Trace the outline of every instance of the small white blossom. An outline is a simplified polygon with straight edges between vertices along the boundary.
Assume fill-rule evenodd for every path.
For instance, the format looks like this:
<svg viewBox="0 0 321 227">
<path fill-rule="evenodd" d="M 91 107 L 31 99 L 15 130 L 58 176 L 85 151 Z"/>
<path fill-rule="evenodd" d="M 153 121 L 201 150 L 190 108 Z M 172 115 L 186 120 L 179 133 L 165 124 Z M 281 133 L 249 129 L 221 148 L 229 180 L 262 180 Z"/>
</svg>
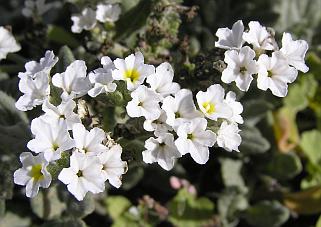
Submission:
<svg viewBox="0 0 321 227">
<path fill-rule="evenodd" d="M 113 63 L 109 57 L 105 56 L 101 58 L 101 63 L 103 66 L 103 68 L 99 68 L 95 70 L 89 74 L 89 79 L 92 84 L 94 84 L 94 88 L 93 88 L 87 92 L 91 97 L 95 97 L 102 93 L 114 92 L 115 91 L 117 86 L 113 81 L 112 72 L 115 68 Z"/>
<path fill-rule="evenodd" d="M 20 162 L 22 163 L 22 167 L 14 172 L 14 183 L 22 186 L 26 185 L 26 196 L 31 198 L 35 197 L 38 193 L 40 187 L 44 188 L 48 188 L 51 182 L 52 178 L 50 174 L 46 169 L 48 162 L 44 158 L 42 153 L 34 157 L 30 152 L 23 152 L 20 156 Z"/>
<path fill-rule="evenodd" d="M 215 47 L 226 49 L 240 49 L 242 46 L 244 42 L 243 38 L 244 26 L 242 21 L 240 20 L 239 20 L 233 24 L 232 30 L 231 30 L 227 28 L 219 28 L 216 33 L 216 36 L 220 39 L 216 42 L 215 43 Z"/>
<path fill-rule="evenodd" d="M 127 162 L 121 160 L 122 147 L 118 144 L 113 146 L 106 152 L 101 153 L 98 157 L 99 157 L 100 162 L 103 166 L 102 171 L 106 181 L 107 180 L 108 180 L 110 184 L 117 188 L 119 188 L 120 187 L 122 183 L 121 178 L 123 174 L 127 172 L 128 167 L 127 166 Z"/>
<path fill-rule="evenodd" d="M 243 34 L 243 38 L 247 43 L 252 44 L 254 49 L 258 51 L 263 50 L 275 50 L 276 46 L 275 40 L 274 39 L 271 34 L 267 31 L 266 27 L 262 26 L 259 22 L 255 21 L 251 21 L 249 24 L 249 31 Z"/>
<path fill-rule="evenodd" d="M 40 72 L 44 72 L 48 74 L 49 75 L 51 70 L 55 65 L 58 61 L 58 57 L 55 56 L 53 52 L 54 51 L 47 50 L 44 57 L 40 59 L 39 63 L 35 61 L 30 61 L 25 64 L 25 67 L 26 71 L 18 74 L 18 77 L 21 78 L 28 76 L 34 78 L 35 78 L 37 73 Z"/>
<path fill-rule="evenodd" d="M 117 58 L 114 62 L 116 68 L 117 69 L 112 72 L 114 80 L 122 80 L 126 81 L 128 90 L 132 91 L 138 87 L 139 85 L 143 83 L 146 77 L 150 75 L 155 73 L 155 67 L 151 65 L 144 64 L 144 58 L 141 52 L 137 52 L 137 53 L 129 55 L 124 59 Z"/>
<path fill-rule="evenodd" d="M 224 101 L 225 92 L 223 87 L 222 86 L 218 84 L 214 84 L 209 87 L 206 92 L 200 91 L 197 93 L 196 98 L 200 109 L 206 117 L 207 117 L 212 120 L 216 120 L 219 118 L 230 118 L 232 115 L 232 110 Z"/>
<path fill-rule="evenodd" d="M 173 130 L 171 126 L 169 126 L 166 122 L 166 118 L 167 120 L 166 114 L 164 110 L 161 110 L 161 113 L 159 118 L 154 120 L 146 120 L 144 121 L 143 128 L 147 131 L 154 132 L 154 135 L 158 137 L 163 134 Z"/>
<path fill-rule="evenodd" d="M 239 136 L 239 131 L 240 131 L 236 123 L 230 123 L 230 124 L 225 121 L 223 121 L 218 131 L 217 132 L 217 142 L 218 146 L 223 148 L 228 151 L 239 151 L 238 148 L 238 147 L 241 143 L 242 140 L 240 134 Z"/>
<path fill-rule="evenodd" d="M 24 77 L 20 79 L 19 84 L 19 89 L 23 94 L 24 95 L 20 97 L 15 104 L 16 108 L 20 110 L 21 111 L 25 111 L 33 109 L 35 106 L 40 105 L 44 102 L 45 99 L 47 99 L 50 93 L 49 81 L 48 74 L 42 71 L 40 71 L 34 75 L 34 78 L 28 77 Z"/>
<path fill-rule="evenodd" d="M 3 59 L 5 59 L 8 53 L 12 53 L 17 52 L 21 49 L 21 47 L 16 41 L 12 34 L 6 29 L 4 27 L 0 26 L 0 60 Z"/>
<path fill-rule="evenodd" d="M 89 79 L 86 72 L 87 68 L 85 62 L 81 60 L 77 60 L 73 62 L 67 67 L 65 72 L 61 73 L 57 73 L 53 76 L 52 81 L 53 85 L 55 86 L 63 89 L 62 99 L 65 100 L 76 98 L 80 97 L 84 95 L 89 91 L 91 87 Z"/>
<path fill-rule="evenodd" d="M 96 19 L 96 12 L 90 8 L 86 8 L 82 10 L 81 14 L 72 15 L 71 19 L 73 22 L 73 24 L 71 28 L 72 32 L 77 33 L 81 33 L 83 29 L 84 30 L 90 30 L 94 28 L 97 22 Z"/>
<path fill-rule="evenodd" d="M 22 10 L 22 14 L 26 17 L 31 17 L 34 15 L 41 16 L 50 10 L 55 9 L 53 8 L 58 8 L 62 6 L 61 2 L 57 1 L 46 3 L 46 0 L 26 0 L 24 3 L 24 7 Z"/>
<path fill-rule="evenodd" d="M 226 69 L 222 72 L 222 76 L 221 78 L 224 83 L 230 83 L 235 81 L 236 85 L 240 90 L 244 91 L 248 90 L 253 79 L 252 75 L 257 73 L 257 66 L 255 60 L 255 53 L 250 47 L 246 46 L 240 49 L 240 51 L 232 50 L 225 52 L 225 56 L 224 61 L 228 64 Z"/>
<path fill-rule="evenodd" d="M 105 177 L 102 173 L 102 169 L 103 167 L 99 160 L 97 156 L 88 156 L 82 153 L 74 152 L 70 158 L 70 167 L 62 169 L 62 170 L 58 176 L 58 179 L 62 182 L 67 185 L 68 191 L 74 195 L 76 199 L 80 201 L 83 200 L 87 192 L 91 192 L 95 194 L 99 193 L 104 191 L 105 186 L 104 181 L 105 183 Z"/>
<path fill-rule="evenodd" d="M 206 130 L 207 124 L 206 119 L 202 118 L 195 118 L 188 123 L 180 125 L 177 131 L 178 139 L 176 139 L 175 144 L 179 152 L 183 155 L 189 153 L 196 163 L 200 164 L 204 164 L 208 161 L 209 157 L 209 147 L 211 147 L 215 144 L 216 138 L 216 134 L 209 130 Z"/>
<path fill-rule="evenodd" d="M 96 127 L 92 129 L 88 132 L 83 125 L 79 123 L 73 125 L 73 129 L 72 130 L 73 136 L 75 143 L 76 150 L 89 156 L 94 156 L 107 151 L 107 147 L 102 144 L 103 140 L 105 140 L 106 136 L 104 131 L 101 129 Z"/>
<path fill-rule="evenodd" d="M 61 158 L 61 153 L 70 149 L 75 146 L 74 142 L 71 138 L 67 129 L 67 125 L 64 121 L 60 121 L 54 120 L 48 123 L 43 116 L 38 118 L 33 119 L 31 123 L 31 131 L 35 138 L 28 142 L 27 147 L 32 151 L 36 153 L 43 153 L 45 158 L 48 162 L 57 160 Z"/>
<path fill-rule="evenodd" d="M 294 68 L 289 66 L 282 56 L 279 52 L 274 52 L 271 58 L 264 54 L 260 56 L 258 60 L 259 69 L 258 73 L 257 86 L 260 89 L 265 91 L 269 88 L 271 90 L 273 95 L 280 97 L 285 97 L 287 94 L 287 90 L 288 86 L 287 83 L 292 83 L 296 78 L 299 72 Z"/>
<path fill-rule="evenodd" d="M 181 155 L 177 149 L 174 143 L 174 137 L 171 133 L 166 133 L 159 137 L 155 139 L 156 138 L 150 138 L 145 141 L 145 146 L 146 150 L 142 152 L 143 157 L 143 161 L 146 163 L 152 163 L 156 162 L 164 169 L 168 171 L 172 169 L 174 165 L 177 158 L 181 157 Z"/>
<path fill-rule="evenodd" d="M 224 101 L 232 110 L 232 118 L 231 116 L 228 120 L 232 122 L 238 123 L 239 124 L 243 124 L 244 122 L 243 118 L 242 118 L 241 114 L 243 111 L 243 105 L 239 102 L 236 101 L 236 95 L 233 91 L 229 91 L 226 95 L 226 97 Z"/>
<path fill-rule="evenodd" d="M 174 72 L 173 68 L 172 67 L 169 63 L 166 62 L 161 64 L 156 68 L 156 73 L 148 76 L 146 80 L 146 81 L 150 86 L 152 90 L 159 94 L 164 98 L 168 96 L 169 95 L 177 93 L 180 89 L 180 85 L 177 83 L 173 82 Z"/>
<path fill-rule="evenodd" d="M 149 120 L 153 120 L 157 119 L 160 115 L 161 114 L 161 110 L 159 106 L 160 98 L 161 97 L 152 90 L 148 88 L 144 85 L 140 85 L 138 88 L 131 93 L 132 100 L 127 104 L 126 108 L 127 112 L 130 117 L 140 117 L 142 116 Z"/>
<path fill-rule="evenodd" d="M 196 109 L 193 99 L 193 96 L 191 91 L 186 89 L 182 89 L 176 93 L 174 97 L 170 96 L 166 97 L 163 101 L 162 109 L 166 112 L 167 120 L 166 118 L 166 123 L 171 126 L 175 128 L 184 122 L 188 121 L 196 117 L 200 117 L 202 115 Z"/>
<path fill-rule="evenodd" d="M 282 47 L 280 50 L 283 55 L 286 59 L 288 64 L 305 73 L 310 69 L 306 66 L 304 58 L 308 49 L 308 44 L 306 41 L 302 40 L 298 40 L 294 41 L 292 38 L 291 34 L 287 33 L 283 33 L 282 42 Z"/>
<path fill-rule="evenodd" d="M 121 9 L 119 5 L 117 4 L 99 4 L 97 5 L 96 14 L 96 19 L 101 22 L 105 23 L 106 22 L 114 22 L 118 20 L 121 12 Z"/>
<path fill-rule="evenodd" d="M 49 122 L 52 120 L 61 121 L 65 121 L 67 125 L 68 130 L 72 129 L 73 124 L 77 123 L 81 123 L 79 116 L 74 112 L 72 111 L 76 108 L 76 104 L 73 100 L 63 101 L 62 101 L 60 105 L 56 106 L 55 106 L 48 101 L 50 100 L 46 100 L 42 105 L 42 109 L 45 113 L 45 117 L 47 118 Z"/>
</svg>

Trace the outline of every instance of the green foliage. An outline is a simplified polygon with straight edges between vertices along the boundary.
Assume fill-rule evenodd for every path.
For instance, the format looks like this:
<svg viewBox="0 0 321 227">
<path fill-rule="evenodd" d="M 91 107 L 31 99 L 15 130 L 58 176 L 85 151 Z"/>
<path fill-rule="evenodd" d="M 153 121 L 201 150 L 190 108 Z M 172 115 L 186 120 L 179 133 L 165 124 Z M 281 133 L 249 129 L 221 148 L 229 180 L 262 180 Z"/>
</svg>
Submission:
<svg viewBox="0 0 321 227">
<path fill-rule="evenodd" d="M 177 194 L 169 204 L 170 219 L 175 225 L 180 226 L 184 226 L 188 227 L 199 226 L 204 224 L 209 221 L 213 213 L 214 205 L 210 200 L 204 197 L 196 198 L 196 196 L 191 194 L 186 190 L 182 188 Z"/>
<path fill-rule="evenodd" d="M 14 227 L 29 227 L 31 223 L 31 220 L 27 218 L 23 218 L 13 213 L 9 212 L 8 211 L 4 217 L 0 219 L 0 227 L 9 227 L 7 226 Z"/>
<path fill-rule="evenodd" d="M 131 204 L 131 202 L 126 198 L 122 196 L 108 196 L 105 201 L 106 205 L 107 212 L 111 217 L 114 220 L 116 220 L 130 208 Z"/>
<path fill-rule="evenodd" d="M 288 209 L 283 206 L 277 201 L 262 201 L 250 207 L 246 210 L 244 211 L 243 215 L 245 219 L 251 226 L 258 227 L 276 227 L 280 226 L 284 223 L 289 219 L 290 213 Z"/>
<path fill-rule="evenodd" d="M 241 160 L 236 160 L 225 158 L 226 159 L 222 159 L 224 158 L 220 159 L 221 167 L 221 172 L 224 184 L 227 187 L 238 187 L 241 191 L 246 192 L 247 190 L 247 188 L 241 175 L 241 169 L 243 164 Z"/>
<path fill-rule="evenodd" d="M 246 126 L 241 128 L 241 130 L 242 130 L 240 134 L 242 138 L 242 143 L 239 149 L 242 153 L 251 154 L 256 154 L 263 153 L 270 149 L 270 145 L 269 141 L 262 136 L 260 132 L 256 127 Z"/>
<path fill-rule="evenodd" d="M 321 132 L 317 130 L 312 130 L 303 133 L 300 145 L 303 151 L 309 159 L 310 162 L 316 165 L 320 164 L 321 158 L 320 150 L 319 149 L 321 146 Z"/>
</svg>

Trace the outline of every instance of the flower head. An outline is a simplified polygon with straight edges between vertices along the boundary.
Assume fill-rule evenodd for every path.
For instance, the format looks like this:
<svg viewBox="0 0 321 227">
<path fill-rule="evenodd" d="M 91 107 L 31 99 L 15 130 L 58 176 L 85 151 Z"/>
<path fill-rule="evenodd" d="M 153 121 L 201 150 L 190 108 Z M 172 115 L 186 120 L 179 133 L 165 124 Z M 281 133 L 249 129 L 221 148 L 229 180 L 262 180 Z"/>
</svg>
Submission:
<svg viewBox="0 0 321 227">
<path fill-rule="evenodd" d="M 208 161 L 209 157 L 209 147 L 212 147 L 215 143 L 216 139 L 216 135 L 210 130 L 206 130 L 207 124 L 206 119 L 202 118 L 196 118 L 187 123 L 179 126 L 177 131 L 178 139 L 176 139 L 175 144 L 179 152 L 183 155 L 189 153 L 196 163 L 200 164 L 204 164 Z"/>
<path fill-rule="evenodd" d="M 62 170 L 58 176 L 58 179 L 62 182 L 67 185 L 69 192 L 73 194 L 78 201 L 83 200 L 87 192 L 91 192 L 95 194 L 98 193 L 103 192 L 105 187 L 105 177 L 102 172 L 103 167 L 99 160 L 99 158 L 95 156 L 88 156 L 82 153 L 74 152 L 70 158 L 70 167 L 62 169 Z"/>
<path fill-rule="evenodd" d="M 35 197 L 38 193 L 40 187 L 44 188 L 48 188 L 50 184 L 52 179 L 50 174 L 46 169 L 48 162 L 44 158 L 43 154 L 41 154 L 34 156 L 29 152 L 23 152 L 20 156 L 20 162 L 22 163 L 22 167 L 14 172 L 14 180 L 15 184 L 22 185 L 26 185 L 26 196 L 31 198 Z"/>
<path fill-rule="evenodd" d="M 166 122 L 166 118 L 167 120 L 166 114 L 164 110 L 161 110 L 161 114 L 160 114 L 159 118 L 158 118 L 154 120 L 145 120 L 143 126 L 143 128 L 147 131 L 154 132 L 154 135 L 158 137 L 163 134 L 173 130 L 171 126 L 169 126 Z"/>
<path fill-rule="evenodd" d="M 241 103 L 237 101 L 236 100 L 236 95 L 233 91 L 229 91 L 226 95 L 226 97 L 224 101 L 232 110 L 232 115 L 228 120 L 232 122 L 238 123 L 239 124 L 243 124 L 243 122 L 244 122 L 242 117 L 241 114 L 243 111 L 243 107 Z"/>
<path fill-rule="evenodd" d="M 33 119 L 31 123 L 31 128 L 32 134 L 36 137 L 27 143 L 27 147 L 32 151 L 38 153 L 43 153 L 45 158 L 48 162 L 56 160 L 61 157 L 61 153 L 70 149 L 74 147 L 75 145 L 68 132 L 66 122 L 54 120 L 48 123 L 43 116 L 38 118 Z"/>
<path fill-rule="evenodd" d="M 105 180 L 108 180 L 110 184 L 117 188 L 118 188 L 122 185 L 121 179 L 122 175 L 127 172 L 127 167 L 128 169 L 127 162 L 121 160 L 122 147 L 118 144 L 113 146 L 107 151 L 102 153 L 98 156 L 101 164 L 103 165 L 102 172 L 105 178 Z"/>
<path fill-rule="evenodd" d="M 232 30 L 231 30 L 227 28 L 219 28 L 216 33 L 216 36 L 220 39 L 216 42 L 215 43 L 215 47 L 226 49 L 240 49 L 242 46 L 244 42 L 243 38 L 244 26 L 242 21 L 240 20 L 239 20 L 233 24 Z"/>
<path fill-rule="evenodd" d="M 146 77 L 150 75 L 155 73 L 155 67 L 151 65 L 144 64 L 144 58 L 141 52 L 137 52 L 137 53 L 129 55 L 124 59 L 117 58 L 114 62 L 116 68 L 112 73 L 114 79 L 117 80 L 124 80 L 127 84 L 127 89 L 131 91 L 135 90 L 139 85 L 143 83 Z"/>
<path fill-rule="evenodd" d="M 246 46 L 240 49 L 240 51 L 232 50 L 225 52 L 225 56 L 224 61 L 228 64 L 226 69 L 222 72 L 222 76 L 221 78 L 224 83 L 230 83 L 233 81 L 235 81 L 238 88 L 243 91 L 247 91 L 248 90 L 253 79 L 252 75 L 257 73 L 257 66 L 255 60 L 255 53 L 250 47 Z"/>
<path fill-rule="evenodd" d="M 72 15 L 71 19 L 73 22 L 73 24 L 71 28 L 72 32 L 77 33 L 81 33 L 83 29 L 84 30 L 90 30 L 94 28 L 96 24 L 96 12 L 90 8 L 86 8 L 82 10 L 81 14 Z"/>
<path fill-rule="evenodd" d="M 214 84 L 209 87 L 206 92 L 200 91 L 197 93 L 196 98 L 200 109 L 206 117 L 213 120 L 217 120 L 219 118 L 230 118 L 232 114 L 232 110 L 229 107 L 224 101 L 225 92 L 223 87 L 222 86 L 218 84 Z"/>
<path fill-rule="evenodd" d="M 94 86 L 90 91 L 89 89 L 88 93 L 91 97 L 95 97 L 102 93 L 114 92 L 115 91 L 117 86 L 113 81 L 112 72 L 115 68 L 113 63 L 109 57 L 105 56 L 101 58 L 101 63 L 103 66 L 103 68 L 99 68 L 90 73 L 89 74 L 89 79 L 92 84 L 94 84 Z"/>
<path fill-rule="evenodd" d="M 259 69 L 258 72 L 257 87 L 262 90 L 270 89 L 275 96 L 281 97 L 285 97 L 287 94 L 287 90 L 288 86 L 287 83 L 292 83 L 296 78 L 298 74 L 297 70 L 294 68 L 289 66 L 286 61 L 280 53 L 281 52 L 274 52 L 271 58 L 264 54 L 260 56 L 258 60 Z"/>
<path fill-rule="evenodd" d="M 161 114 L 161 110 L 159 106 L 160 98 L 161 97 L 152 90 L 143 85 L 140 85 L 136 90 L 131 93 L 132 100 L 127 104 L 126 108 L 127 112 L 130 117 L 139 117 L 143 116 L 147 119 L 149 120 L 153 120 L 157 119 L 160 115 Z"/>
<path fill-rule="evenodd" d="M 121 9 L 119 5 L 117 4 L 98 4 L 97 6 L 96 15 L 96 19 L 101 22 L 105 23 L 106 22 L 113 22 L 117 21 L 121 12 Z"/>
<path fill-rule="evenodd" d="M 0 26 L 0 60 L 3 59 L 5 59 L 8 53 L 13 53 L 18 51 L 22 48 L 21 47 L 16 41 L 12 34 L 6 29 L 4 27 Z"/>
<path fill-rule="evenodd" d="M 164 169 L 168 171 L 172 169 L 174 165 L 177 158 L 181 157 L 181 155 L 177 149 L 174 143 L 174 137 L 173 135 L 169 133 L 164 133 L 166 134 L 163 134 L 159 137 L 155 139 L 156 138 L 149 138 L 149 139 L 145 141 L 145 148 L 148 150 L 143 151 L 142 156 L 143 154 L 143 161 L 146 163 L 152 163 L 156 162 Z"/>
<path fill-rule="evenodd" d="M 76 98 L 83 96 L 83 95 L 87 94 L 88 90 L 90 90 L 90 82 L 86 72 L 87 68 L 85 62 L 81 60 L 77 60 L 73 62 L 66 68 L 66 71 L 62 73 L 58 73 L 53 76 L 52 81 L 53 85 L 55 86 L 63 89 L 62 99 L 64 100 Z"/>
<path fill-rule="evenodd" d="M 240 134 L 239 136 L 239 131 L 240 131 L 236 123 L 228 123 L 227 121 L 223 121 L 218 131 L 217 132 L 217 142 L 218 146 L 223 148 L 228 151 L 239 151 L 238 148 L 238 147 L 241 143 L 242 140 Z"/>
</svg>

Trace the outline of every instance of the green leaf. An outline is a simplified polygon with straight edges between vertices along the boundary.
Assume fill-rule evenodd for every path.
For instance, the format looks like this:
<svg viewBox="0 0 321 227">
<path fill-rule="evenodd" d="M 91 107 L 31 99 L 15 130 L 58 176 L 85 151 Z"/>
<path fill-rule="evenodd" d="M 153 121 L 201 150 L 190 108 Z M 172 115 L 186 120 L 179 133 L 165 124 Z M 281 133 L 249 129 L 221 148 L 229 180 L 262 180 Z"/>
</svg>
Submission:
<svg viewBox="0 0 321 227">
<path fill-rule="evenodd" d="M 204 197 L 198 198 L 194 195 L 190 194 L 186 189 L 181 189 L 174 198 L 170 201 L 169 206 L 170 213 L 169 219 L 174 225 L 179 226 L 192 227 L 197 226 L 201 226 L 207 222 L 208 222 L 211 217 L 213 213 L 214 205 L 210 200 Z"/>
<path fill-rule="evenodd" d="M 2 218 L 4 216 L 6 208 L 6 203 L 4 199 L 0 199 L 0 218 Z"/>
<path fill-rule="evenodd" d="M 52 185 L 49 189 L 45 189 L 39 192 L 37 196 L 31 199 L 31 206 L 32 210 L 38 217 L 43 219 L 46 220 L 51 220 L 57 218 L 59 218 L 63 211 L 65 210 L 66 206 L 64 203 L 59 200 L 57 193 L 57 188 L 53 186 Z"/>
<path fill-rule="evenodd" d="M 27 227 L 31 226 L 31 222 L 29 218 L 24 218 L 20 217 L 17 215 L 10 212 L 7 212 L 4 217 L 0 219 L 0 227 Z"/>
<path fill-rule="evenodd" d="M 142 179 L 144 175 L 144 169 L 140 166 L 131 162 L 129 163 L 128 172 L 123 176 L 122 181 L 122 188 L 125 190 L 129 190 L 137 185 Z"/>
<path fill-rule="evenodd" d="M 318 221 L 317 219 L 316 227 L 321 227 L 321 216 L 319 216 Z"/>
<path fill-rule="evenodd" d="M 108 213 L 111 217 L 113 220 L 117 220 L 122 214 L 130 208 L 131 204 L 131 203 L 126 197 L 122 196 L 108 196 L 105 200 L 106 208 Z"/>
<path fill-rule="evenodd" d="M 116 23 L 116 35 L 115 39 L 118 40 L 129 36 L 136 31 L 145 25 L 147 18 L 149 15 L 151 11 L 153 4 L 154 4 L 159 0 L 140 0 L 140 1 L 135 7 L 131 8 L 128 12 L 124 13 Z"/>
<path fill-rule="evenodd" d="M 74 197 L 69 197 L 69 199 L 67 202 L 67 207 L 68 213 L 70 213 L 73 217 L 78 218 L 83 218 L 95 211 L 95 202 L 93 197 L 91 193 L 87 193 L 84 199 L 81 201 L 76 200 Z"/>
<path fill-rule="evenodd" d="M 284 153 L 280 153 L 278 152 L 272 157 L 270 162 L 267 164 L 266 169 L 269 175 L 279 180 L 287 180 L 292 178 L 299 174 L 302 170 L 302 165 L 300 159 L 296 154 L 292 152 Z"/>
<path fill-rule="evenodd" d="M 79 41 L 73 36 L 73 34 L 67 31 L 62 27 L 61 27 L 54 25 L 49 25 L 48 28 L 47 32 L 47 36 L 48 40 L 55 42 L 61 45 L 65 45 L 75 48 L 81 45 Z"/>
<path fill-rule="evenodd" d="M 5 199 L 11 199 L 13 195 L 13 186 L 14 188 L 13 179 L 13 170 L 16 165 L 12 165 L 12 163 L 9 164 L 9 163 L 0 162 L 0 200 Z"/>
<path fill-rule="evenodd" d="M 242 138 L 242 142 L 239 149 L 242 152 L 249 154 L 258 154 L 263 153 L 270 149 L 270 145 L 269 141 L 262 136 L 259 130 L 255 127 L 252 127 L 246 126 L 241 128 L 241 130 L 240 134 Z"/>
<path fill-rule="evenodd" d="M 321 154 L 320 150 L 321 144 L 321 132 L 317 130 L 310 130 L 312 131 L 307 131 L 303 133 L 302 134 L 302 138 L 300 144 L 301 147 L 303 151 L 308 158 L 310 162 L 316 165 L 318 165 L 321 161 Z"/>
<path fill-rule="evenodd" d="M 244 217 L 248 224 L 249 224 L 254 227 L 276 227 L 280 226 L 284 223 L 289 219 L 290 213 L 288 209 L 280 204 L 278 201 L 261 201 L 256 204 L 250 207 L 243 213 Z"/>
<path fill-rule="evenodd" d="M 74 61 L 75 61 L 75 58 L 72 51 L 71 50 L 68 46 L 63 46 L 59 51 L 58 55 L 59 59 L 59 60 L 55 67 L 57 72 L 64 72 L 69 65 Z"/>
<path fill-rule="evenodd" d="M 221 173 L 223 180 L 225 186 L 227 187 L 231 186 L 235 186 L 239 188 L 241 191 L 246 192 L 247 192 L 247 188 L 241 175 L 241 169 L 243 164 L 241 160 L 235 160 L 227 158 L 221 158 L 219 160 L 221 164 Z"/>
<path fill-rule="evenodd" d="M 247 125 L 253 126 L 259 122 L 260 120 L 266 116 L 267 112 L 273 108 L 273 105 L 264 100 L 260 99 L 255 99 L 253 100 L 248 100 L 243 103 L 243 108 L 244 110 L 242 114 L 243 118 Z"/>
<path fill-rule="evenodd" d="M 220 195 L 218 199 L 217 205 L 218 207 L 218 211 L 222 220 L 223 224 L 228 227 L 232 227 L 237 225 L 239 221 L 239 218 L 238 213 L 241 211 L 245 210 L 248 206 L 248 202 L 246 197 L 245 194 L 235 187 L 227 187 Z"/>
</svg>

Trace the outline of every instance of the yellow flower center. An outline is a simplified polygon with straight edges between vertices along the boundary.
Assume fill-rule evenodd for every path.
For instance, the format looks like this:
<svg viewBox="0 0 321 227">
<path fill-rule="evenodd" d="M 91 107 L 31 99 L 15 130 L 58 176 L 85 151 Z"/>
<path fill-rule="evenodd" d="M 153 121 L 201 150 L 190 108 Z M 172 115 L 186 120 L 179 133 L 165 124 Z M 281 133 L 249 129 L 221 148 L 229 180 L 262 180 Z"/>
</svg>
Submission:
<svg viewBox="0 0 321 227">
<path fill-rule="evenodd" d="M 135 69 L 129 69 L 131 70 L 126 70 L 124 74 L 124 78 L 127 79 L 128 79 L 132 82 L 134 82 L 138 80 L 140 76 L 140 73 Z"/>
<path fill-rule="evenodd" d="M 192 139 L 194 138 L 193 134 L 187 134 L 187 139 L 193 140 Z"/>
<path fill-rule="evenodd" d="M 268 77 L 272 77 L 273 76 L 273 72 L 270 70 L 268 70 Z"/>
<path fill-rule="evenodd" d="M 59 147 L 59 145 L 55 143 L 52 145 L 52 148 L 55 152 Z"/>
<path fill-rule="evenodd" d="M 204 109 L 207 114 L 211 114 L 215 112 L 215 107 L 213 103 L 209 102 L 204 102 L 202 105 Z"/>
<path fill-rule="evenodd" d="M 34 178 L 35 181 L 38 181 L 43 179 L 44 177 L 41 171 L 42 169 L 42 165 L 40 164 L 35 164 L 37 165 L 33 165 L 31 171 L 30 169 L 30 173 L 29 173 L 32 178 Z"/>
</svg>

